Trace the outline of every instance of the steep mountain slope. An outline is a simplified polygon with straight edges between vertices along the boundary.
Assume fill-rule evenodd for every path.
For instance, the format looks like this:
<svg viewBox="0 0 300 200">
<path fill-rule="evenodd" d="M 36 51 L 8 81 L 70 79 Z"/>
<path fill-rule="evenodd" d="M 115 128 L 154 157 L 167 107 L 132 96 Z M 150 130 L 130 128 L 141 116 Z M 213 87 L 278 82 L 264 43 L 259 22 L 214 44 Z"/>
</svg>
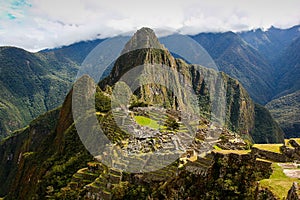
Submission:
<svg viewBox="0 0 300 200">
<path fill-rule="evenodd" d="M 271 99 L 273 95 L 274 85 L 274 71 L 267 61 L 262 57 L 260 53 L 243 40 L 240 36 L 234 33 L 230 32 L 224 33 L 202 33 L 191 37 L 194 39 L 205 48 L 216 63 L 221 71 L 223 71 L 233 77 L 238 79 L 243 85 L 249 93 L 252 98 L 257 102 L 263 104 L 267 103 Z"/>
<path fill-rule="evenodd" d="M 279 57 L 277 62 L 275 66 L 276 68 L 277 85 L 275 98 L 288 94 L 292 93 L 296 91 L 300 90 L 300 36 L 292 42 L 285 50 L 281 56 Z"/>
<path fill-rule="evenodd" d="M 300 26 L 298 25 L 299 26 L 295 26 L 288 29 L 280 29 L 273 27 L 272 27 L 266 31 L 259 29 L 256 30 L 239 33 L 239 34 L 244 40 L 255 48 L 263 55 L 264 55 L 271 64 L 276 64 L 278 58 L 291 43 L 294 40 L 298 37 L 299 37 L 300 31 Z"/>
<path fill-rule="evenodd" d="M 273 79 L 277 85 L 274 88 L 272 100 L 267 104 L 267 108 L 270 109 L 272 115 L 278 122 L 285 132 L 286 137 L 294 137 L 299 136 L 299 121 L 298 123 L 299 103 L 298 96 L 300 84 L 300 26 L 296 26 L 289 29 L 278 29 L 273 27 L 266 31 L 258 30 L 240 33 L 239 35 L 269 60 L 273 67 L 275 72 Z"/>
<path fill-rule="evenodd" d="M 32 119 L 45 112 L 56 107 L 62 103 L 63 97 L 70 88 L 72 82 L 76 72 L 77 67 L 74 63 L 61 57 L 59 58 L 50 53 L 46 54 L 38 53 L 31 53 L 24 50 L 12 47 L 0 47 L 0 97 L 0 138 L 8 135 L 13 131 L 29 123 Z"/>
<path fill-rule="evenodd" d="M 270 109 L 271 113 L 275 120 L 277 120 L 280 125 L 285 133 L 286 137 L 298 137 L 300 133 L 299 123 L 300 115 L 299 117 L 300 109 L 300 102 L 299 98 L 300 86 L 300 37 L 298 37 L 285 49 L 280 57 L 279 56 L 275 65 L 276 73 L 276 80 L 277 84 L 275 88 L 274 99 L 267 104 L 267 108 Z"/>
<path fill-rule="evenodd" d="M 77 134 L 74 125 L 72 125 L 72 115 L 71 110 L 66 110 L 63 108 L 70 108 L 71 99 L 68 95 L 62 109 L 57 109 L 48 112 L 31 122 L 27 128 L 19 131 L 9 138 L 4 140 L 1 144 L 0 151 L 1 164 L 0 171 L 1 186 L 0 191 L 0 196 L 4 196 L 8 194 L 8 199 L 24 199 L 39 198 L 38 194 L 43 194 L 43 198 L 46 198 L 48 187 L 50 185 L 56 189 L 65 185 L 71 177 L 80 167 L 84 167 L 85 163 L 93 158 L 81 143 L 80 139 Z"/>
<path fill-rule="evenodd" d="M 298 91 L 291 94 L 289 94 L 273 100 L 266 105 L 266 106 L 270 111 L 273 117 L 279 124 L 284 131 L 285 133 L 285 137 L 289 138 L 294 137 L 299 137 L 300 133 L 300 91 Z"/>
</svg>

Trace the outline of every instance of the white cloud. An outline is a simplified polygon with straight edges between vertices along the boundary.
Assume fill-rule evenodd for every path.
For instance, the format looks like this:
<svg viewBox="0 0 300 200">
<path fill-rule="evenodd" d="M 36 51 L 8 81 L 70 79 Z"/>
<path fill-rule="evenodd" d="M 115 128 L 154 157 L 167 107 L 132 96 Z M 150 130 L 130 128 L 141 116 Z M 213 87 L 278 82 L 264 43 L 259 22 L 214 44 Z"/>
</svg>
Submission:
<svg viewBox="0 0 300 200">
<path fill-rule="evenodd" d="M 0 7 L 0 45 L 9 45 L 18 46 L 30 50 L 37 50 L 65 45 L 82 40 L 94 39 L 100 35 L 100 37 L 107 37 L 126 32 L 131 32 L 141 27 L 146 26 L 153 28 L 160 28 L 179 31 L 185 34 L 195 34 L 200 32 L 233 31 L 247 30 L 260 27 L 267 28 L 273 25 L 283 28 L 287 28 L 300 23 L 300 0 L 281 1 L 283 0 L 266 0 L 262 1 L 256 0 L 247 1 L 235 0 L 218 1 L 216 0 L 210 1 L 188 0 L 184 1 L 178 0 L 167 0 L 163 1 L 153 0 L 149 1 L 133 0 L 119 1 L 121 0 L 108 0 L 104 1 L 92 0 L 26 0 L 2 0 Z M 15 17 L 10 17 L 9 14 Z"/>
</svg>

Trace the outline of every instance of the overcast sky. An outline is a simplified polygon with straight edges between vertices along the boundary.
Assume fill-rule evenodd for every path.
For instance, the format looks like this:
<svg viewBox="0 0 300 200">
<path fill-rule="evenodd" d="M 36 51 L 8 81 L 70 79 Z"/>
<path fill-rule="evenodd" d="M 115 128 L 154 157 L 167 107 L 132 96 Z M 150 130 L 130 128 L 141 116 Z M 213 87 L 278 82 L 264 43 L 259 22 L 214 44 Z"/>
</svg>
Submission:
<svg viewBox="0 0 300 200">
<path fill-rule="evenodd" d="M 300 24 L 300 0 L 208 0 L 204 1 L 200 0 L 94 0 L 0 0 L 0 46 L 7 45 L 21 47 L 31 51 L 71 44 L 77 41 L 109 37 L 122 33 L 129 32 L 145 26 L 155 29 L 165 29 L 171 31 L 176 31 L 185 34 L 195 34 L 201 32 L 240 31 L 258 28 L 268 29 L 271 25 L 282 28 L 288 28 L 294 25 Z"/>
</svg>

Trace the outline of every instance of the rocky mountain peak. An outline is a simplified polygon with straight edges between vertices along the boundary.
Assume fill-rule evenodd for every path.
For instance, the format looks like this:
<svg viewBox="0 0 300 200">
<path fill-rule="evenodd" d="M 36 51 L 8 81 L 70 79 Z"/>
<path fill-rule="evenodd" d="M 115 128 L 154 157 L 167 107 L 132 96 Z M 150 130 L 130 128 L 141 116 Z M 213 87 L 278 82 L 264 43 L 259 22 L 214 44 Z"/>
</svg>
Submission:
<svg viewBox="0 0 300 200">
<path fill-rule="evenodd" d="M 101 87 L 105 87 L 107 85 L 113 85 L 117 81 L 128 71 L 138 66 L 148 64 L 162 64 L 168 66 L 172 68 L 176 68 L 176 63 L 175 59 L 167 49 L 160 43 L 153 30 L 149 28 L 142 28 L 137 31 L 125 45 L 120 57 L 116 61 L 109 76 L 105 79 L 99 83 Z"/>
<path fill-rule="evenodd" d="M 146 48 L 162 49 L 166 49 L 165 48 L 162 44 L 161 45 L 153 30 L 149 28 L 143 27 L 137 31 L 127 43 L 124 48 L 121 54 L 124 54 L 134 50 Z"/>
</svg>

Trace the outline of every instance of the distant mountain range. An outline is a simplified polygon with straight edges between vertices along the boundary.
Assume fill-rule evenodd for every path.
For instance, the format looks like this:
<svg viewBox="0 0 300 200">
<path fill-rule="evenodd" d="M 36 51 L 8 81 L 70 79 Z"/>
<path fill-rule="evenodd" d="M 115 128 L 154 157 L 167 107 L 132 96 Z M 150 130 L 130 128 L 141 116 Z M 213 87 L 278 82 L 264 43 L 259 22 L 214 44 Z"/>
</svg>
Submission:
<svg viewBox="0 0 300 200">
<path fill-rule="evenodd" d="M 288 29 L 281 29 L 273 27 L 272 27 L 266 31 L 259 29 L 254 30 L 240 33 L 239 34 L 247 43 L 251 44 L 254 48 L 258 50 L 260 54 L 264 56 L 272 65 L 276 63 L 281 55 L 283 54 L 286 49 L 293 41 L 299 37 L 299 30 L 300 26 L 298 25 L 299 26 L 295 26 Z"/>
</svg>

